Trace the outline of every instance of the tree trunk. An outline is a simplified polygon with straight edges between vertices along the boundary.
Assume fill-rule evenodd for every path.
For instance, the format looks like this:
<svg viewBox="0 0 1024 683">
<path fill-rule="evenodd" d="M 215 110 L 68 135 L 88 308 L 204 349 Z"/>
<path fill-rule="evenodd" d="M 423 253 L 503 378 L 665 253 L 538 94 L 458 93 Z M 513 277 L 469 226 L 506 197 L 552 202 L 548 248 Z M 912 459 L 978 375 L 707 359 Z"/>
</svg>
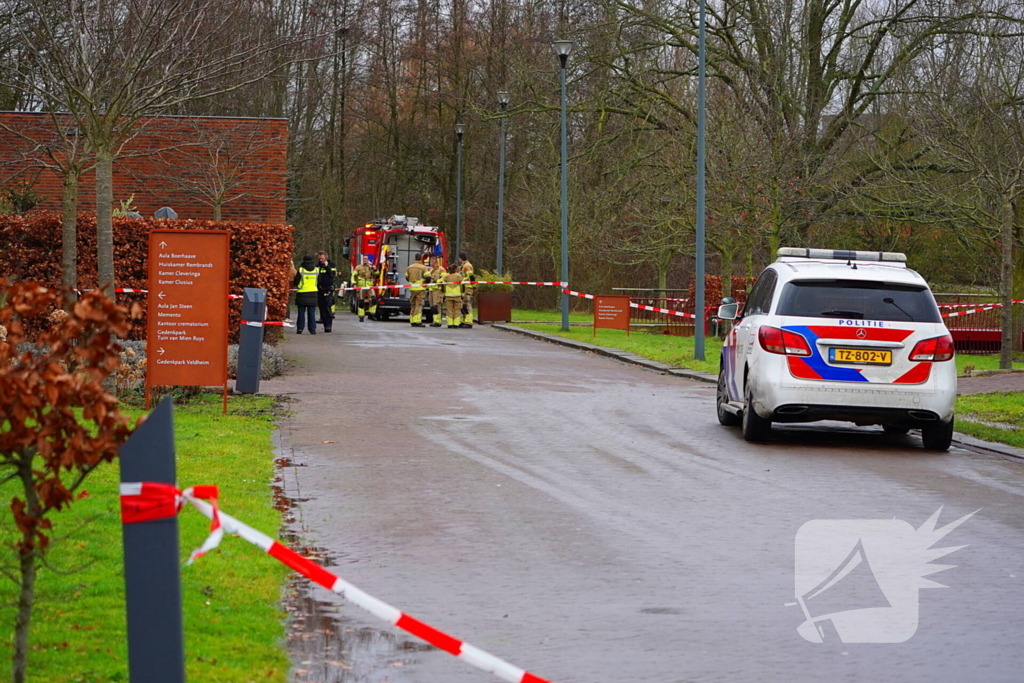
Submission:
<svg viewBox="0 0 1024 683">
<path fill-rule="evenodd" d="M 77 169 L 69 169 L 65 174 L 63 179 L 62 216 L 62 271 L 63 275 L 62 284 L 66 291 L 67 301 L 72 302 L 77 299 L 78 278 L 77 273 L 77 218 L 79 173 Z"/>
<path fill-rule="evenodd" d="M 719 248 L 720 258 L 720 273 L 722 298 L 733 297 L 732 290 L 732 280 L 734 253 L 733 249 L 723 249 Z"/>
<path fill-rule="evenodd" d="M 1013 258 L 1014 234 L 1014 210 L 1011 200 L 1007 197 L 1003 199 L 1002 212 L 1002 223 L 1000 233 L 1002 244 L 1000 291 L 1002 307 L 1001 353 L 999 367 L 1007 370 L 1012 368 L 1013 344 L 1012 334 L 1013 328 L 1013 316 L 1012 295 L 1014 262 Z"/>
<path fill-rule="evenodd" d="M 218 202 L 213 204 L 213 221 L 222 221 L 222 210 L 220 202 Z"/>
<path fill-rule="evenodd" d="M 663 262 L 661 259 L 656 262 L 657 276 L 657 288 L 661 290 L 667 289 L 667 278 L 670 261 Z"/>
<path fill-rule="evenodd" d="M 24 683 L 26 676 L 30 626 L 33 604 L 37 565 L 37 551 L 33 545 L 33 530 L 23 532 L 19 549 L 20 585 L 17 614 L 15 624 L 14 645 L 12 661 L 12 683 Z M 18 475 L 27 498 L 27 511 L 34 516 L 38 511 L 38 503 L 34 483 L 31 457 L 25 456 L 19 465 Z"/>
<path fill-rule="evenodd" d="M 1013 277 L 1012 299 L 1018 301 L 1024 300 L 1024 202 L 1018 201 L 1015 212 L 1014 226 L 1016 234 L 1015 239 L 1015 245 L 1021 245 L 1023 248 L 1015 248 L 1015 265 Z M 1013 346 L 1015 355 L 1024 353 L 1024 304 L 1013 304 Z"/>
<path fill-rule="evenodd" d="M 22 551 L 20 558 L 20 592 L 15 626 L 12 683 L 22 683 L 26 680 L 27 660 L 29 648 L 29 634 L 32 608 L 34 600 L 34 588 L 36 573 L 35 550 Z"/>
<path fill-rule="evenodd" d="M 95 156 L 96 163 L 95 170 L 96 216 L 97 244 L 98 284 L 100 288 L 109 287 L 107 294 L 112 296 L 115 285 L 113 253 L 112 211 L 113 197 L 112 172 L 113 152 L 109 149 L 97 145 Z"/>
</svg>

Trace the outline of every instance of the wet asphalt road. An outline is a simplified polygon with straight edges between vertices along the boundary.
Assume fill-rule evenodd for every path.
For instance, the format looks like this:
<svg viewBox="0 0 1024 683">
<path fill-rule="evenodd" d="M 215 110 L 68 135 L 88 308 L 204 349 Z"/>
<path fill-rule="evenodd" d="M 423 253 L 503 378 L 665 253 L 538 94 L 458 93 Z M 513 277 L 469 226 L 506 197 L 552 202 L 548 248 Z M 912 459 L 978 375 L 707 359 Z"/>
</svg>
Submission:
<svg viewBox="0 0 1024 683">
<path fill-rule="evenodd" d="M 752 445 L 714 418 L 714 388 L 484 327 L 467 330 L 413 329 L 405 323 L 361 323 L 340 312 L 332 334 L 290 336 L 283 348 L 292 364 L 288 376 L 263 383 L 263 391 L 290 395 L 294 401 L 281 431 L 287 493 L 297 499 L 294 528 L 354 584 L 422 620 L 557 683 L 725 681 L 1024 681 L 1024 465 L 960 450 L 939 454 L 923 451 L 918 438 L 885 436 L 879 429 L 822 425 L 780 428 L 772 444 Z M 920 591 L 920 624 L 914 637 L 902 644 L 842 644 L 834 634 L 823 645 L 806 642 L 796 632 L 804 616 L 794 602 L 794 539 L 800 526 L 812 519 L 901 519 L 917 528 L 942 505 L 940 524 L 982 510 L 937 545 L 969 545 L 944 560 L 957 567 L 930 577 L 949 588 Z M 425 649 L 351 605 L 338 604 L 335 643 L 311 636 L 292 642 L 298 681 L 456 683 L 496 681 L 443 652 Z M 331 603 L 331 594 L 316 588 L 313 597 Z"/>
</svg>

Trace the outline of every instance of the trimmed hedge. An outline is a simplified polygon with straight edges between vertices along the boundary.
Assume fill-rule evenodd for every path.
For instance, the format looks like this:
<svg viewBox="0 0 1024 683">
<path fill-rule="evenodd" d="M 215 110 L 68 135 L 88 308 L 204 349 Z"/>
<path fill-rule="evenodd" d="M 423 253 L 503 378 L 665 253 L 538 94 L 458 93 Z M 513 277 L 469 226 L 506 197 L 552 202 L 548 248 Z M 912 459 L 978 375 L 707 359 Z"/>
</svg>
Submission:
<svg viewBox="0 0 1024 683">
<path fill-rule="evenodd" d="M 287 313 L 294 228 L 288 225 L 241 222 L 115 218 L 113 222 L 116 287 L 147 290 L 148 259 L 148 232 L 152 229 L 207 230 L 227 230 L 231 232 L 230 293 L 239 295 L 246 286 L 267 289 L 267 320 L 284 320 Z M 59 213 L 35 212 L 26 216 L 0 215 L 0 275 L 12 279 L 32 279 L 56 288 L 61 287 L 61 219 Z M 81 213 L 78 218 L 77 242 L 79 288 L 92 289 L 97 283 L 97 268 L 95 214 Z M 233 298 L 229 305 L 229 343 L 238 343 L 241 301 Z M 129 339 L 145 339 L 146 331 L 145 305 L 141 317 L 135 321 Z M 145 304 L 146 294 L 117 294 L 118 302 L 129 306 L 134 302 Z M 280 338 L 280 330 L 267 330 L 268 342 Z M 32 325 L 37 331 L 49 324 L 45 318 L 41 318 Z"/>
</svg>

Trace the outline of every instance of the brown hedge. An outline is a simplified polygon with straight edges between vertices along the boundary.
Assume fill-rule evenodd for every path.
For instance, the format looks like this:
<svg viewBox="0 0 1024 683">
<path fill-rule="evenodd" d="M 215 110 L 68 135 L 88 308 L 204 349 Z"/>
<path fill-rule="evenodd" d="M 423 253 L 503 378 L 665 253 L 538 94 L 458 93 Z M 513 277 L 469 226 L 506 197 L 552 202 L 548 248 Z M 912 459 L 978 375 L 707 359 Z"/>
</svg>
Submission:
<svg viewBox="0 0 1024 683">
<path fill-rule="evenodd" d="M 286 317 L 290 283 L 294 227 L 287 225 L 244 222 L 115 218 L 113 226 L 116 287 L 147 290 L 148 258 L 148 232 L 152 229 L 199 230 L 227 230 L 231 232 L 230 293 L 239 295 L 246 286 L 267 289 L 267 320 L 282 320 Z M 26 216 L 0 215 L 0 276 L 18 280 L 31 279 L 51 287 L 61 287 L 61 221 L 58 213 L 38 212 Z M 81 213 L 78 218 L 78 279 L 80 289 L 95 288 L 97 281 L 95 214 Z M 238 343 L 241 300 L 232 299 L 229 306 L 230 343 Z M 129 339 L 145 339 L 147 318 L 135 319 Z M 117 294 L 117 302 L 130 306 L 133 301 L 145 304 L 146 294 Z M 35 333 L 47 324 L 45 318 L 38 318 Z"/>
</svg>

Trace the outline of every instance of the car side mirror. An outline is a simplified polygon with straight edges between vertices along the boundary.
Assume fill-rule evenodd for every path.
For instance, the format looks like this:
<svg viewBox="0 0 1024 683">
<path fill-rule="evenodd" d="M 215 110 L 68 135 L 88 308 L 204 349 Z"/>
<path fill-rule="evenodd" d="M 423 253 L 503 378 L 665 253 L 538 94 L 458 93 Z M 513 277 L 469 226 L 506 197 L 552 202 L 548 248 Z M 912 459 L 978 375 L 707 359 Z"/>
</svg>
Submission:
<svg viewBox="0 0 1024 683">
<path fill-rule="evenodd" d="M 727 297 L 722 300 L 722 304 L 719 308 L 717 317 L 722 320 L 735 320 L 738 316 L 738 311 L 740 304 L 730 297 Z"/>
<path fill-rule="evenodd" d="M 343 247 L 342 251 L 342 255 L 347 259 L 350 255 L 350 248 L 347 244 Z"/>
</svg>

